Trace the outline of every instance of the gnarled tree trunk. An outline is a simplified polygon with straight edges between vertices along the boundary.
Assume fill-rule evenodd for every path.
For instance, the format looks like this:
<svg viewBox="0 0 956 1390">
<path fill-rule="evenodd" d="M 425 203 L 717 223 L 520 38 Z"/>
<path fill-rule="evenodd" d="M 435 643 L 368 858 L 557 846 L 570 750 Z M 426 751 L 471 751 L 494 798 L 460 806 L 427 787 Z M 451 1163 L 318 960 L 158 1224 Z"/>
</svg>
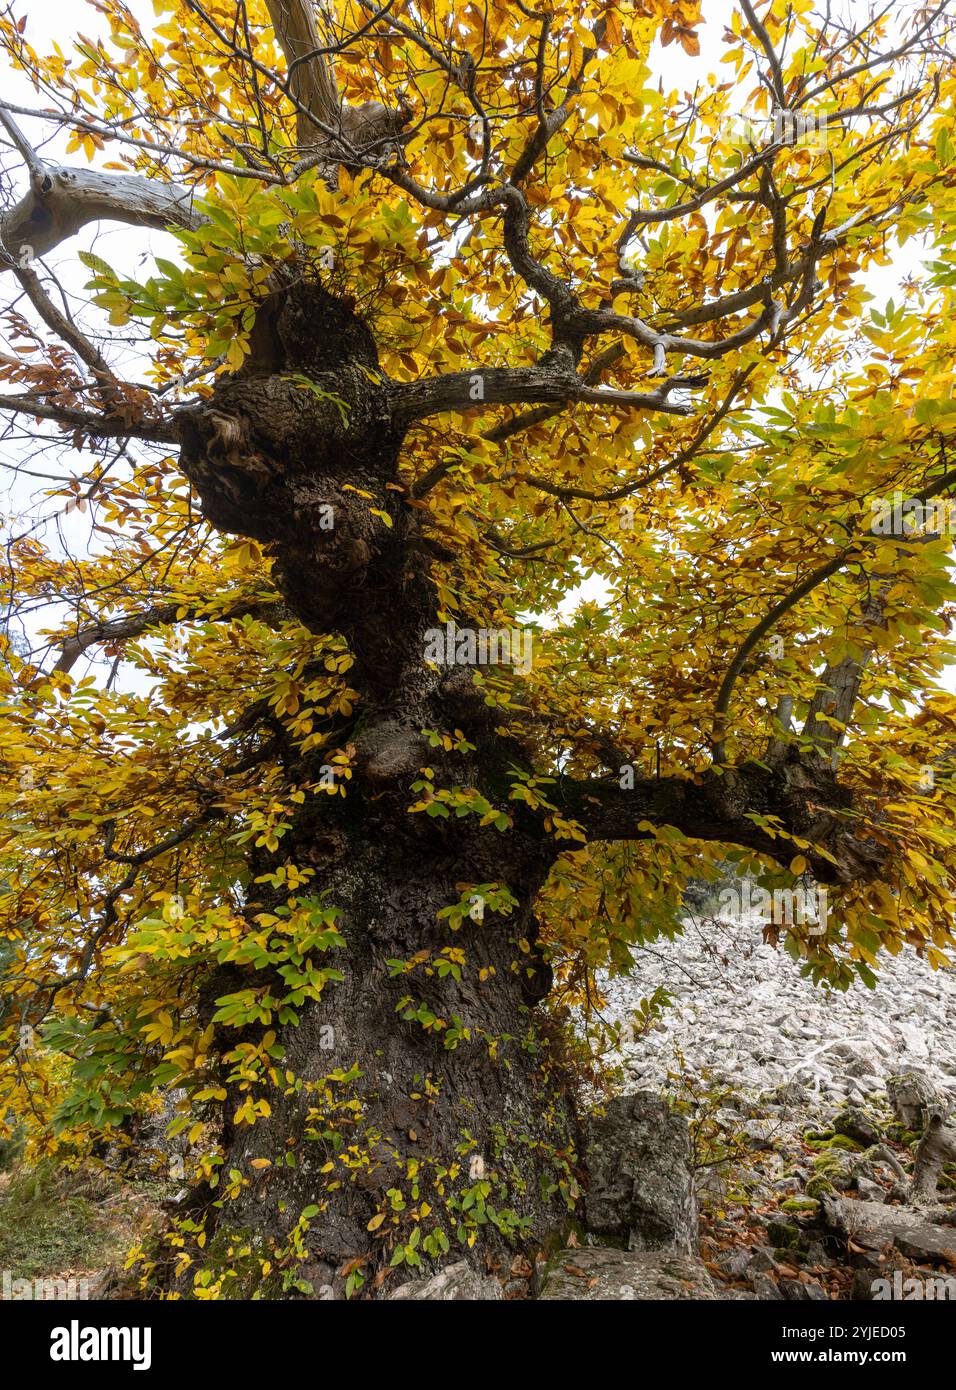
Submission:
<svg viewBox="0 0 956 1390">
<path fill-rule="evenodd" d="M 295 1087 L 269 1088 L 270 1119 L 226 1131 L 224 1168 L 255 1176 L 252 1159 L 269 1158 L 273 1164 L 222 1210 L 227 1229 L 250 1230 L 283 1243 L 305 1209 L 318 1208 L 310 1220 L 303 1276 L 341 1292 L 349 1262 L 366 1256 L 366 1279 L 408 1241 L 419 1254 L 502 1253 L 506 1241 L 540 1239 L 560 1224 L 574 1195 L 574 1115 L 560 1062 L 533 1012 L 535 997 L 547 988 L 547 971 L 535 948 L 530 902 L 545 865 L 540 845 L 515 834 L 505 844 L 497 831 L 407 815 L 401 797 L 386 793 L 373 802 L 353 793 L 348 802 L 336 797 L 335 816 L 295 827 L 297 861 L 321 866 L 316 880 L 342 912 L 336 923 L 347 944 L 324 959 L 345 976 L 301 1010 L 300 1022 L 277 1030 L 284 1053 L 279 1072 L 295 1074 Z M 456 931 L 438 913 L 462 896 L 462 881 L 518 885 L 519 905 L 506 917 L 475 905 Z M 216 994 L 251 982 L 223 974 L 210 984 Z M 437 973 L 449 950 L 461 952 L 460 972 Z M 221 1047 L 235 1047 L 235 1035 L 222 1033 Z M 224 1106 L 228 1114 L 241 1099 L 237 1091 Z"/>
<path fill-rule="evenodd" d="M 348 730 L 356 769 L 345 796 L 316 794 L 307 801 L 275 854 L 257 850 L 250 865 L 254 879 L 288 861 L 312 873 L 307 891 L 335 908 L 344 945 L 319 960 L 343 974 L 277 1033 L 279 1084 L 268 1087 L 269 1120 L 226 1128 L 224 1169 L 253 1179 L 233 1199 L 210 1211 L 206 1226 L 251 1231 L 265 1243 L 285 1241 L 304 1210 L 311 1210 L 303 1267 L 313 1283 L 341 1290 L 349 1263 L 363 1258 L 366 1277 L 404 1244 L 412 1254 L 490 1250 L 557 1225 L 574 1199 L 573 1101 L 561 1078 L 561 1060 L 533 1017 L 533 1004 L 547 992 L 550 973 L 538 949 L 532 904 L 559 847 L 529 812 L 518 810 L 504 832 L 473 814 L 441 818 L 409 813 L 414 777 L 427 762 L 441 783 L 507 793 L 506 770 L 523 752 L 494 730 L 495 719 L 465 671 L 427 663 L 423 635 L 439 621 L 424 548 L 416 545 L 415 516 L 394 491 L 401 435 L 369 332 L 348 306 L 313 283 L 278 290 L 261 306 L 246 366 L 218 385 L 212 400 L 179 416 L 183 464 L 215 525 L 266 543 L 287 603 L 313 631 L 344 633 L 357 662 L 348 677 L 363 699 L 357 726 Z M 229 966 L 206 983 L 206 1004 L 244 988 L 264 989 L 262 974 Z M 335 739 L 319 755 L 291 753 L 290 780 L 318 783 Z M 421 732 L 425 729 L 459 729 L 468 737 L 462 751 L 431 750 Z M 248 916 L 281 906 L 281 894 L 267 887 L 247 907 Z M 216 1045 L 224 1055 L 236 1046 L 236 1030 L 219 1027 Z M 242 1098 L 234 1082 L 223 1110 L 231 1115 Z M 242 1035 L 255 1043 L 269 1030 L 263 1025 Z M 442 909 L 464 904 L 458 918 L 441 917 Z M 371 508 L 388 511 L 389 528 Z M 190 1205 L 214 1198 L 200 1191 Z"/>
</svg>

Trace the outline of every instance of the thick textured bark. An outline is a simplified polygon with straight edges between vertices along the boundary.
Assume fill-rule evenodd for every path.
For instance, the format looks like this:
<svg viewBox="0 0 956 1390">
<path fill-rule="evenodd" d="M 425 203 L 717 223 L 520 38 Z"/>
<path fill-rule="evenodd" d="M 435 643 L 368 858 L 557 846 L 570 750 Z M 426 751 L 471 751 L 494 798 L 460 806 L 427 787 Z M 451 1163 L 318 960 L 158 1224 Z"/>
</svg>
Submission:
<svg viewBox="0 0 956 1390">
<path fill-rule="evenodd" d="M 347 944 L 320 959 L 345 976 L 302 1009 L 299 1024 L 277 1029 L 285 1054 L 279 1070 L 294 1073 L 294 1085 L 266 1088 L 272 1114 L 254 1125 L 226 1128 L 224 1171 L 236 1169 L 254 1182 L 216 1214 L 212 1229 L 247 1231 L 282 1248 L 303 1210 L 314 1207 L 299 1273 L 314 1287 L 342 1294 L 351 1262 L 358 1260 L 369 1288 L 397 1246 L 413 1239 L 443 1241 L 432 1252 L 508 1258 L 511 1246 L 542 1239 L 568 1217 L 575 1158 L 574 1111 L 559 1057 L 533 1015 L 534 1001 L 548 989 L 548 972 L 536 950 L 532 900 L 549 858 L 535 839 L 477 828 L 407 814 L 404 797 L 387 792 L 377 797 L 332 798 L 333 808 L 303 814 L 289 852 L 300 865 L 316 869 L 315 885 L 342 911 L 337 923 Z M 510 916 L 485 910 L 478 921 L 467 915 L 456 932 L 438 912 L 461 899 L 463 884 L 506 883 L 522 895 Z M 225 970 L 208 984 L 209 999 L 263 981 Z M 462 951 L 461 979 L 436 973 L 446 947 Z M 222 1051 L 236 1045 L 235 1031 L 223 1028 L 216 1041 Z M 242 1100 L 237 1088 L 230 1087 L 227 1114 Z M 257 1173 L 251 1160 L 270 1158 L 273 1166 Z"/>
<path fill-rule="evenodd" d="M 398 492 L 398 455 L 404 428 L 393 420 L 388 384 L 379 369 L 376 348 L 369 331 L 348 305 L 312 283 L 276 290 L 262 305 L 251 337 L 250 354 L 241 371 L 220 381 L 211 402 L 181 412 L 177 419 L 184 468 L 200 492 L 205 514 L 220 529 L 251 536 L 264 543 L 276 560 L 276 578 L 290 607 L 312 631 L 344 633 L 358 661 L 357 688 L 396 705 L 412 697 L 402 682 L 419 683 L 423 633 L 435 611 L 424 554 L 415 548 L 416 522 Z"/>
</svg>

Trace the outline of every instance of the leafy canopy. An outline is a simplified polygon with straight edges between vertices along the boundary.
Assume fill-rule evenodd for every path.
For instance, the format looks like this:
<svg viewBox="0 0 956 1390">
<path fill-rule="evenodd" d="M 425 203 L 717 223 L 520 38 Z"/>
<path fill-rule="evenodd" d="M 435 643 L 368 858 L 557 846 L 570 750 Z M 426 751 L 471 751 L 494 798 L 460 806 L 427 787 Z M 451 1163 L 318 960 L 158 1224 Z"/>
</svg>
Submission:
<svg viewBox="0 0 956 1390">
<path fill-rule="evenodd" d="M 350 650 L 339 633 L 312 634 L 285 609 L 264 549 L 205 524 L 164 429 L 172 412 L 244 362 L 257 305 L 277 272 L 314 274 L 365 317 L 392 381 L 531 366 L 552 348 L 556 280 L 605 325 L 583 337 L 579 399 L 494 405 L 473 398 L 420 420 L 404 441 L 400 496 L 433 541 L 442 618 L 535 629 L 532 671 L 485 670 L 484 694 L 536 752 L 538 780 L 516 781 L 512 797 L 539 809 L 567 845 L 540 903 L 565 1000 L 591 1000 L 596 970 L 626 964 L 630 945 L 676 929 L 682 882 L 733 855 L 776 885 L 800 879 L 815 848 L 754 817 L 779 848 L 778 863 L 648 823 L 622 844 L 594 840 L 548 802 L 556 774 L 700 777 L 706 768 L 766 759 L 771 736 L 837 757 L 862 827 L 892 850 L 880 879 L 834 889 L 827 933 L 784 932 L 788 948 L 816 978 L 844 987 L 908 940 L 940 965 L 953 941 L 952 756 L 956 703 L 942 680 L 953 659 L 952 526 L 928 535 L 877 534 L 870 523 L 880 500 L 952 493 L 956 175 L 952 134 L 956 72 L 945 45 L 946 13 L 901 4 L 868 25 L 829 24 L 809 0 L 732 10 L 718 44 L 714 22 L 693 91 L 671 88 L 669 55 L 696 56 L 704 15 L 695 0 L 558 0 L 547 7 L 422 0 L 396 11 L 340 0 L 322 15 L 340 96 L 353 111 L 375 102 L 401 118 L 361 159 L 337 154 L 335 176 L 308 141 L 308 61 L 291 74 L 274 11 L 264 0 L 160 0 L 148 29 L 118 0 L 91 4 L 93 31 L 37 52 L 15 13 L 0 18 L 6 58 L 35 85 L 36 105 L 10 111 L 66 133 L 64 158 L 186 190 L 189 212 L 144 267 L 117 268 L 85 238 L 46 258 L 45 285 L 79 254 L 88 276 L 80 342 L 58 331 L 35 293 L 9 306 L 0 375 L 25 468 L 40 458 L 45 511 L 65 510 L 66 546 L 51 528 L 10 526 L 8 593 L 34 647 L 6 645 L 0 673 L 5 1067 L 0 1107 L 83 1139 L 163 1082 L 215 1096 L 189 990 L 212 961 L 277 967 L 285 989 L 232 996 L 221 1019 L 270 1029 L 226 1058 L 246 1089 L 276 1061 L 274 1030 L 335 977 L 336 908 L 309 893 L 310 870 L 289 861 L 274 872 L 290 904 L 250 926 L 241 911 L 249 845 L 278 852 L 297 805 L 350 794 L 350 747 L 331 746 L 332 779 L 296 781 L 264 744 L 250 757 L 242 721 L 259 708 L 305 752 L 321 750 L 357 706 Z M 823 669 L 855 672 L 854 700 L 843 719 L 814 706 Z M 528 209 L 527 261 L 509 243 L 506 184 L 520 188 Z M 17 1047 L 22 1027 L 44 1027 L 51 1052 Z M 914 266 L 888 302 L 879 271 Z M 781 109 L 810 118 L 800 139 L 777 122 Z M 636 408 L 624 394 L 652 392 L 666 408 Z M 391 522 L 384 498 L 364 497 L 383 528 Z M 510 825 L 513 803 L 476 807 Z M 262 1117 L 251 1097 L 235 1122 Z"/>
</svg>

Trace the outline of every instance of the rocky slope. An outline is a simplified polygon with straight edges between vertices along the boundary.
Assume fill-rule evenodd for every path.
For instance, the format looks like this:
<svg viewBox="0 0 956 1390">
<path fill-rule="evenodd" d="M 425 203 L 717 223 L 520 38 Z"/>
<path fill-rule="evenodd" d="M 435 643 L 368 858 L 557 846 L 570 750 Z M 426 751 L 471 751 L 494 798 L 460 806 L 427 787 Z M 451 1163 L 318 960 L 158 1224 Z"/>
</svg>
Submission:
<svg viewBox="0 0 956 1390">
<path fill-rule="evenodd" d="M 910 949 L 884 961 L 876 992 L 857 984 L 847 994 L 827 993 L 804 980 L 792 959 L 762 942 L 762 925 L 755 917 L 729 922 L 691 918 L 681 939 L 637 952 L 634 974 L 605 982 L 607 1020 L 626 1026 L 619 1054 L 623 1089 L 662 1093 L 690 1123 L 694 1177 L 700 1208 L 700 1254 L 720 1297 L 807 1299 L 897 1297 L 956 1297 L 956 1213 L 954 1168 L 945 1168 L 935 1211 L 915 1210 L 906 1204 L 906 1189 L 930 1104 L 945 1113 L 956 1105 L 956 970 L 934 971 Z M 673 1002 L 650 1029 L 627 1031 L 633 1012 L 662 988 Z"/>
<path fill-rule="evenodd" d="M 732 923 L 689 917 L 683 937 L 636 952 L 634 974 L 607 982 L 608 1016 L 624 1023 L 641 1001 L 662 986 L 674 1002 L 654 1030 L 630 1041 L 620 1053 L 630 1081 L 644 1088 L 675 1085 L 668 1075 L 681 1070 L 680 1055 L 689 1074 L 706 1074 L 754 1096 L 784 1088 L 805 1113 L 847 1100 L 860 1101 L 883 1094 L 885 1077 L 915 1067 L 927 1072 L 939 1088 L 956 1097 L 956 970 L 934 971 L 908 947 L 898 957 L 883 957 L 876 991 L 857 983 L 845 994 L 824 991 L 800 976 L 798 967 L 787 954 L 763 943 L 761 923 L 753 916 Z"/>
</svg>

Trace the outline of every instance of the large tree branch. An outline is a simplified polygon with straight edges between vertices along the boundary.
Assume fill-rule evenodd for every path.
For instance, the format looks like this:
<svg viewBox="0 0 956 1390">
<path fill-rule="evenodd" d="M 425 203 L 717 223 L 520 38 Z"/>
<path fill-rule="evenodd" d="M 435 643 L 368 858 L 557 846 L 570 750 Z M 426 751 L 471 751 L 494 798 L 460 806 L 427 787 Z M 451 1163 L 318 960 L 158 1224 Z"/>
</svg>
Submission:
<svg viewBox="0 0 956 1390">
<path fill-rule="evenodd" d="M 392 388 L 392 416 L 399 425 L 407 425 L 416 420 L 449 410 L 466 410 L 502 404 L 567 403 L 576 402 L 646 410 L 678 415 L 690 414 L 690 406 L 668 400 L 670 390 L 698 387 L 703 383 L 700 376 L 670 378 L 655 392 L 626 391 L 592 386 L 572 371 L 553 369 L 547 363 L 527 368 L 477 368 L 473 371 L 438 375 L 410 383 L 394 384 Z"/>
<path fill-rule="evenodd" d="M 561 404 L 554 406 L 540 406 L 501 422 L 483 433 L 482 438 L 491 443 L 501 443 L 515 435 L 561 413 L 563 406 Z M 625 348 L 623 343 L 619 341 L 602 350 L 581 374 L 581 379 L 588 385 L 597 384 L 605 370 L 616 363 L 624 356 Z"/>
<path fill-rule="evenodd" d="M 194 190 L 175 183 L 137 175 L 55 165 L 40 159 L 13 120 L 11 105 L 0 105 L 0 120 L 30 171 L 30 190 L 14 206 L 0 214 L 0 242 L 22 268 L 46 254 L 89 224 L 107 220 L 159 229 L 174 227 L 197 228 L 206 218 L 196 209 Z M 289 67 L 288 94 L 296 110 L 298 141 L 308 150 L 326 144 L 330 152 L 330 174 L 341 160 L 363 163 L 363 152 L 381 152 L 382 143 L 399 131 L 408 117 L 407 110 L 392 110 L 375 101 L 356 108 L 343 107 L 338 97 L 333 68 L 320 41 L 313 7 L 304 0 L 268 0 L 267 7 Z M 287 180 L 259 169 L 244 169 L 196 157 L 196 168 L 218 169 L 279 183 Z M 53 113 L 51 118 L 92 130 L 92 124 L 70 113 Z M 228 38 L 199 4 L 191 5 L 228 46 Z M 155 153 L 174 153 L 191 162 L 191 155 L 141 141 L 132 141 Z M 251 54 L 238 53 L 257 71 L 274 78 Z M 96 126 L 96 133 L 111 137 L 109 127 Z"/>
<path fill-rule="evenodd" d="M 317 135 L 323 128 L 338 127 L 341 105 L 334 70 L 330 60 L 328 47 L 323 45 L 319 34 L 315 7 L 304 0 L 266 0 L 266 6 L 287 65 L 289 94 L 297 107 L 297 140 L 300 147 L 316 144 Z"/>
<path fill-rule="evenodd" d="M 23 268 L 35 259 L 47 254 L 91 222 L 110 221 L 162 229 L 174 226 L 196 229 L 204 219 L 194 205 L 194 191 L 176 184 L 130 174 L 115 173 L 86 168 L 72 168 L 41 163 L 31 174 L 30 189 L 19 202 L 0 216 L 0 242 Z"/>
<path fill-rule="evenodd" d="M 0 213 L 0 246 L 7 254 L 0 257 L 0 273 L 7 269 L 19 270 L 22 283 L 49 326 L 56 328 L 95 372 L 102 375 L 106 365 L 84 341 L 80 343 L 47 299 L 29 268 L 32 262 L 50 251 L 91 222 L 114 221 L 163 229 L 173 226 L 196 228 L 204 219 L 195 207 L 193 191 L 178 185 L 135 175 L 53 165 L 41 159 L 18 127 L 8 107 L 0 105 L 0 122 L 23 158 L 29 174 L 30 189 L 12 208 Z"/>
<path fill-rule="evenodd" d="M 310 0 L 266 0 L 266 6 L 286 62 L 288 76 L 283 88 L 296 110 L 297 140 L 300 149 L 316 149 L 326 179 L 334 184 L 340 163 L 364 167 L 376 165 L 409 119 L 410 111 L 403 105 L 392 107 L 373 101 L 355 107 L 342 103 L 331 58 L 345 43 L 322 43 L 315 7 Z M 207 11 L 194 0 L 186 0 L 223 42 L 236 49 Z M 248 51 L 238 50 L 238 56 L 255 70 L 271 76 Z M 348 43 L 373 26 L 368 22 L 350 35 Z M 373 18 L 377 19 L 386 13 L 387 6 Z"/>
<path fill-rule="evenodd" d="M 749 763 L 721 771 L 711 770 L 697 777 L 640 778 L 622 787 L 619 780 L 576 780 L 560 777 L 555 792 L 563 807 L 593 841 L 650 839 L 658 827 L 673 826 L 690 838 L 748 848 L 788 867 L 795 853 L 794 837 L 809 842 L 812 848 L 803 851 L 818 882 L 843 883 L 873 878 L 885 861 L 887 850 L 874 838 L 860 838 L 861 817 L 849 789 L 841 786 L 825 763 L 808 768 L 794 762 L 775 768 Z M 768 822 L 777 833 L 772 835 L 760 822 Z"/>
<path fill-rule="evenodd" d="M 552 328 L 555 345 L 566 349 L 576 363 L 588 337 L 611 332 L 621 333 L 654 352 L 654 372 L 664 373 L 669 352 L 714 360 L 744 346 L 766 330 L 774 340 L 780 337 L 785 327 L 812 305 L 818 286 L 815 275 L 816 261 L 830 247 L 831 239 L 817 238 L 792 266 L 784 252 L 783 261 L 778 260 L 776 272 L 751 289 L 749 303 L 763 302 L 763 311 L 743 327 L 723 338 L 710 341 L 695 339 L 656 329 L 636 316 L 616 313 L 610 307 L 592 308 L 583 307 L 570 285 L 548 269 L 530 251 L 531 211 L 521 190 L 509 184 L 494 192 L 494 201 L 504 204 L 504 245 L 511 264 L 528 286 L 544 298 L 551 307 Z M 791 304 L 784 304 L 774 297 L 774 290 L 789 280 L 791 269 L 801 285 Z"/>
</svg>

